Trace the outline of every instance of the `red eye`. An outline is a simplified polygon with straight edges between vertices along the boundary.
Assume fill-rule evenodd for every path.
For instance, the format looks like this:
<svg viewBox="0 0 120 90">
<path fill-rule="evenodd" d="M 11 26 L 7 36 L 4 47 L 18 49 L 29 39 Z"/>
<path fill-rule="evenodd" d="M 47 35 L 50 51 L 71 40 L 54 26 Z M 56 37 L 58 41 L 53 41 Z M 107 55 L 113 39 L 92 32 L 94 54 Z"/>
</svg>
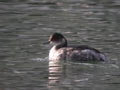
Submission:
<svg viewBox="0 0 120 90">
<path fill-rule="evenodd" d="M 51 36 L 50 35 L 49 41 L 53 41 L 53 37 Z"/>
</svg>

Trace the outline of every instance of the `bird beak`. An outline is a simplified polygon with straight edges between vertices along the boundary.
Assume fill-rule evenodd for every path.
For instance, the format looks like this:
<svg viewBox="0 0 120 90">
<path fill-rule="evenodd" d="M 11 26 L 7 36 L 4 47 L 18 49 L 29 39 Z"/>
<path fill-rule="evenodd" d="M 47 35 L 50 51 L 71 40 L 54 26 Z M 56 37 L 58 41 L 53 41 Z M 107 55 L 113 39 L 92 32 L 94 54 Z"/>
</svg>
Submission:
<svg viewBox="0 0 120 90">
<path fill-rule="evenodd" d="M 50 41 L 46 41 L 48 42 L 44 42 L 43 44 L 50 44 Z"/>
</svg>

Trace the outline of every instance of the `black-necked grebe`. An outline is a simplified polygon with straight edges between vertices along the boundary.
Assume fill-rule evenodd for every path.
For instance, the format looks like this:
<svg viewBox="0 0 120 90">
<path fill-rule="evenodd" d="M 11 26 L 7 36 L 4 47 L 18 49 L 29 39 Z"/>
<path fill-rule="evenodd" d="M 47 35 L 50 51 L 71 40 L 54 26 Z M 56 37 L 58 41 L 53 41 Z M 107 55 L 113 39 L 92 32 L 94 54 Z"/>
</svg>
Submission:
<svg viewBox="0 0 120 90">
<path fill-rule="evenodd" d="M 54 33 L 54 34 L 50 36 L 49 41 L 51 43 L 55 43 L 55 44 L 51 49 L 49 53 L 49 60 L 60 60 L 64 59 L 81 61 L 105 61 L 106 59 L 105 55 L 103 54 L 99 51 L 98 50 L 91 47 L 85 46 L 87 45 L 75 46 L 69 46 L 67 45 L 67 41 L 66 39 L 62 34 L 58 33 Z"/>
</svg>

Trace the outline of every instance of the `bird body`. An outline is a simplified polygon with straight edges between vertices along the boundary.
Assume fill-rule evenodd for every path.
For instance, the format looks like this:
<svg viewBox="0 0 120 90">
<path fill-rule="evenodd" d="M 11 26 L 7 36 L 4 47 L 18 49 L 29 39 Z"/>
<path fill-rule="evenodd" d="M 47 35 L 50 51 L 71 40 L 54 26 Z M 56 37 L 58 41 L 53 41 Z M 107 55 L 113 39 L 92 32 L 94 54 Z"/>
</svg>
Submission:
<svg viewBox="0 0 120 90">
<path fill-rule="evenodd" d="M 66 38 L 61 34 L 59 33 L 55 33 L 50 37 L 49 42 L 55 43 L 55 44 L 51 49 L 49 53 L 49 59 L 52 60 L 67 60 L 82 61 L 105 61 L 106 59 L 105 55 L 98 50 L 94 48 L 84 45 L 76 46 L 69 46 L 68 47 Z"/>
</svg>

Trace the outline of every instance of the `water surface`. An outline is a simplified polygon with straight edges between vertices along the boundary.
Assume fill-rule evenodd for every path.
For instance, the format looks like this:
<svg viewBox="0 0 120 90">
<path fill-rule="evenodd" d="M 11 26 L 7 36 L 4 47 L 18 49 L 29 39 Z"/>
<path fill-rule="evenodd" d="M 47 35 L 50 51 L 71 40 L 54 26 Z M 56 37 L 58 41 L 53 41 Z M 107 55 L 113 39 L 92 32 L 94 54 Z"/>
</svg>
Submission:
<svg viewBox="0 0 120 90">
<path fill-rule="evenodd" d="M 120 20 L 119 18 L 120 14 L 120 0 L 0 0 L 0 89 L 3 90 L 119 90 L 120 86 L 120 55 L 119 57 L 120 51 L 120 37 L 119 39 L 120 31 L 120 24 L 119 26 Z M 65 35 L 68 40 L 68 44 L 82 44 L 89 45 L 98 49 L 105 53 L 109 60 L 108 62 L 102 63 L 85 63 L 65 61 L 48 61 L 48 53 L 51 46 L 42 44 L 48 40 L 49 36 L 55 32 L 59 32 Z"/>
</svg>

